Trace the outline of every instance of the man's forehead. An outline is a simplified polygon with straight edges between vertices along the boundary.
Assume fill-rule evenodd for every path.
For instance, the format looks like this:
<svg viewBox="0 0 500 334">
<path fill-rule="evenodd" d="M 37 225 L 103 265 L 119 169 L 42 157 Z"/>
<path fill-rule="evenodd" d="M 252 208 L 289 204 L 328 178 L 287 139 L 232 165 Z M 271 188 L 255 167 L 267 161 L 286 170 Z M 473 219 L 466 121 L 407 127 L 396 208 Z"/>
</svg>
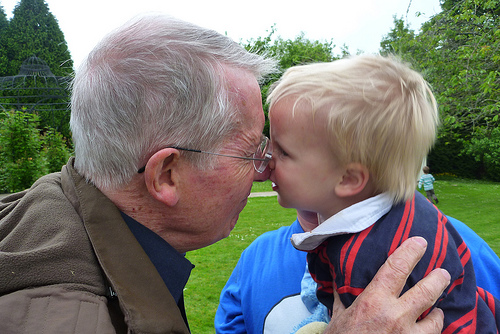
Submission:
<svg viewBox="0 0 500 334">
<path fill-rule="evenodd" d="M 240 68 L 236 68 L 226 67 L 224 70 L 226 88 L 232 98 L 240 100 L 248 100 L 253 97 L 256 93 L 260 94 L 260 90 L 256 78 L 248 71 Z"/>
</svg>

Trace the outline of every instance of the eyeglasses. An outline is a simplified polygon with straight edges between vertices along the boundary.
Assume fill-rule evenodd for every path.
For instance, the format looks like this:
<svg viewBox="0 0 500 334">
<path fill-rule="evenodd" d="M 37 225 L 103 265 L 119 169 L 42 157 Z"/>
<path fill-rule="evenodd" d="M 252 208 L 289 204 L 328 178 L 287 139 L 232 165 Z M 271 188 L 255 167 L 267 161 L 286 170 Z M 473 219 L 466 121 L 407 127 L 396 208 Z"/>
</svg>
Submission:
<svg viewBox="0 0 500 334">
<path fill-rule="evenodd" d="M 174 148 L 180 150 L 198 153 L 202 153 L 220 156 L 227 157 L 242 159 L 247 160 L 252 160 L 255 171 L 259 173 L 264 172 L 268 164 L 272 157 L 272 146 L 270 143 L 270 139 L 263 135 L 260 143 L 253 155 L 253 157 L 245 157 L 229 155 L 217 153 L 198 150 L 179 147 L 175 146 L 171 146 L 170 148 Z M 144 173 L 146 165 L 138 170 L 138 173 Z"/>
</svg>

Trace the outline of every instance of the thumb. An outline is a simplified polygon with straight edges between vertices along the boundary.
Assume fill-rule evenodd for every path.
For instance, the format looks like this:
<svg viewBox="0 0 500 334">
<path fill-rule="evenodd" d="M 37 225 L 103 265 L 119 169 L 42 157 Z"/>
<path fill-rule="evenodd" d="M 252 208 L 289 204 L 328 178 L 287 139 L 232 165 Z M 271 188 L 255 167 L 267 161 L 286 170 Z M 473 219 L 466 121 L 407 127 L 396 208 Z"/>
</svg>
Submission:
<svg viewBox="0 0 500 334">
<path fill-rule="evenodd" d="M 337 315 L 341 314 L 346 309 L 342 302 L 341 303 L 340 297 L 336 290 L 334 288 L 334 301 L 332 309 L 332 313 L 331 317 L 333 320 L 336 316 Z"/>
</svg>

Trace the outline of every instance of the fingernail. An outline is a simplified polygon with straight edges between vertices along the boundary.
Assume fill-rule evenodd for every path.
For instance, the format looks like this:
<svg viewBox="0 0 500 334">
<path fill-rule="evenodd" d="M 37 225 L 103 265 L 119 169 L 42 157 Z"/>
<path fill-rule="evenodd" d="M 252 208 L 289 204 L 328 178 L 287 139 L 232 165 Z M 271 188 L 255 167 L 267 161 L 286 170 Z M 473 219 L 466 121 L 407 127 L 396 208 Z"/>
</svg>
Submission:
<svg viewBox="0 0 500 334">
<path fill-rule="evenodd" d="M 451 276 L 447 270 L 445 269 L 440 268 L 440 270 L 443 276 L 449 281 L 451 280 Z"/>
<path fill-rule="evenodd" d="M 438 310 L 440 313 L 442 318 L 444 318 L 444 313 L 442 309 L 438 308 L 435 309 Z"/>
<path fill-rule="evenodd" d="M 422 246 L 425 247 L 427 246 L 427 241 L 422 237 L 414 237 L 413 239 Z"/>
</svg>

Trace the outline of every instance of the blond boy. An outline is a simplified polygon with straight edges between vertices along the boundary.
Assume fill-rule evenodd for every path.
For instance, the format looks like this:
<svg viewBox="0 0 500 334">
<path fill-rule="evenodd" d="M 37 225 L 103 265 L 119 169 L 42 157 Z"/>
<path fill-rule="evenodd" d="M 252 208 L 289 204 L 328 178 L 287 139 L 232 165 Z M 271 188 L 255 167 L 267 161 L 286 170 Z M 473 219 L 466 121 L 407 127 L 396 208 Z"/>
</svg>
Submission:
<svg viewBox="0 0 500 334">
<path fill-rule="evenodd" d="M 465 244 L 443 214 L 415 190 L 421 164 L 435 140 L 438 123 L 438 114 L 436 102 L 430 88 L 421 75 L 395 59 L 378 56 L 359 56 L 333 62 L 300 66 L 289 69 L 272 90 L 268 98 L 270 106 L 271 137 L 274 153 L 270 163 L 272 180 L 281 206 L 318 213 L 320 225 L 312 231 L 294 235 L 291 240 L 295 247 L 308 252 L 309 270 L 319 286 L 317 294 L 320 301 L 331 309 L 335 290 L 345 306 L 350 305 L 369 282 L 390 254 L 407 238 L 417 235 L 425 237 L 429 244 L 425 255 L 409 277 L 405 291 L 436 267 L 444 267 L 451 273 L 452 283 L 436 305 L 445 312 L 444 332 L 464 329 L 477 333 L 495 332 L 499 325 L 500 306 L 493 296 L 476 285 L 470 254 Z"/>
</svg>

